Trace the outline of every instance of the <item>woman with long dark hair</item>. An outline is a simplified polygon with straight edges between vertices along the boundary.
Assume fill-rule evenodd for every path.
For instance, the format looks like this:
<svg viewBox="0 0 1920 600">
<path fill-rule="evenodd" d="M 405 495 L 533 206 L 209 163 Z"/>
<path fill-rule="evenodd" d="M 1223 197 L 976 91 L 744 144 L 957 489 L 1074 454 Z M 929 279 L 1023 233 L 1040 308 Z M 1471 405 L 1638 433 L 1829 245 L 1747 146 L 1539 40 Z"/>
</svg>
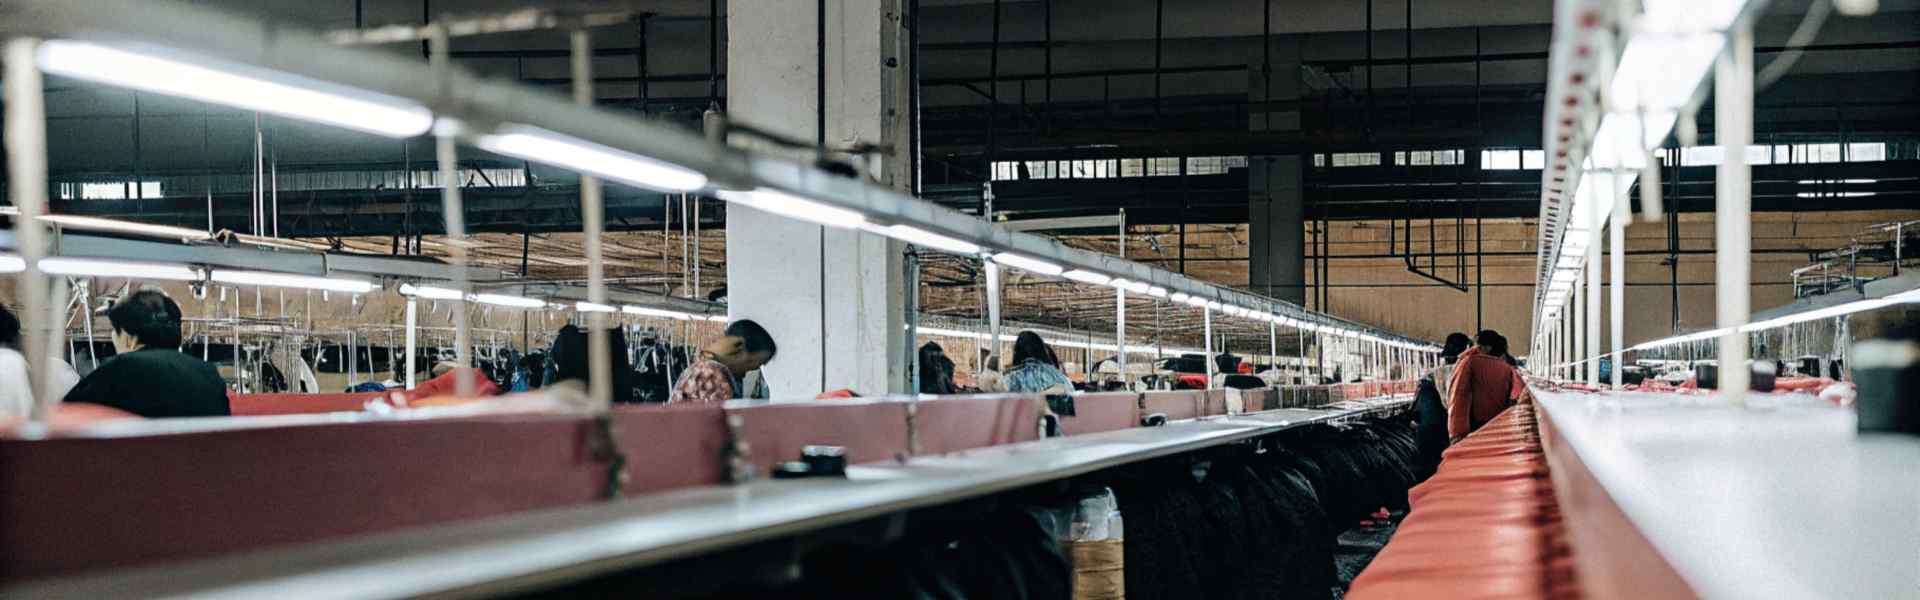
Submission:
<svg viewBox="0 0 1920 600">
<path fill-rule="evenodd" d="M 1072 382 L 1060 369 L 1052 350 L 1036 332 L 1024 331 L 1017 335 L 1014 347 L 1012 365 L 1005 374 L 1008 391 L 1016 393 L 1035 393 L 1064 394 L 1072 391 Z"/>
<path fill-rule="evenodd" d="M 21 337 L 21 322 L 5 305 L 0 305 L 0 417 L 14 416 L 27 417 L 33 405 L 33 396 L 27 362 L 20 349 Z M 64 397 L 78 380 L 78 376 L 68 364 L 56 358 L 48 357 L 51 362 L 52 386 L 49 392 L 54 398 Z"/>
</svg>

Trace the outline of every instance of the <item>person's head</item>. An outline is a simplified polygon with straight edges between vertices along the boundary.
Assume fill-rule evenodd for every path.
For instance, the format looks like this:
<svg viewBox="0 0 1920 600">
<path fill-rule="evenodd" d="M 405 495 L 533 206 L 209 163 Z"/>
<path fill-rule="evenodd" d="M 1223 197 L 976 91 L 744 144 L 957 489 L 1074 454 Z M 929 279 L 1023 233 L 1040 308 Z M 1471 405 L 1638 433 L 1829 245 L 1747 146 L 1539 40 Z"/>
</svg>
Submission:
<svg viewBox="0 0 1920 600">
<path fill-rule="evenodd" d="M 20 344 L 21 324 L 17 317 L 4 305 L 0 305 L 0 347 L 13 348 L 18 349 Z"/>
<path fill-rule="evenodd" d="M 742 374 L 759 369 L 774 358 L 777 353 L 777 346 L 770 334 L 762 326 L 751 320 L 742 319 L 729 325 L 722 336 L 707 345 L 704 351 L 734 374 Z"/>
<path fill-rule="evenodd" d="M 181 323 L 182 313 L 178 305 L 162 292 L 154 289 L 143 289 L 134 292 L 123 298 L 112 306 L 106 313 L 112 329 L 112 341 L 117 352 L 128 352 L 139 349 L 155 348 L 160 349 L 178 349 L 182 341 Z"/>
<path fill-rule="evenodd" d="M 1499 344 L 1500 334 L 1493 330 L 1482 330 L 1475 337 L 1474 343 L 1483 353 L 1492 354 L 1493 349 Z"/>
<path fill-rule="evenodd" d="M 1501 335 L 1496 334 L 1493 345 L 1490 352 L 1495 356 L 1500 357 L 1506 357 L 1510 358 L 1509 351 L 1509 343 L 1507 338 Z"/>
<path fill-rule="evenodd" d="M 1023 331 L 1016 336 L 1011 364 L 1017 366 L 1029 360 L 1035 360 L 1058 367 L 1051 350 L 1044 341 L 1037 333 L 1030 331 Z"/>
<path fill-rule="evenodd" d="M 1458 356 L 1474 344 L 1474 340 L 1464 333 L 1456 332 L 1448 335 L 1445 341 L 1441 355 L 1442 359 L 1448 362 L 1454 361 Z"/>
<path fill-rule="evenodd" d="M 953 394 L 954 388 L 952 383 L 953 363 L 946 355 L 943 348 L 934 342 L 929 342 L 918 349 L 919 376 L 920 380 L 919 388 L 921 393 L 942 394 Z"/>
</svg>

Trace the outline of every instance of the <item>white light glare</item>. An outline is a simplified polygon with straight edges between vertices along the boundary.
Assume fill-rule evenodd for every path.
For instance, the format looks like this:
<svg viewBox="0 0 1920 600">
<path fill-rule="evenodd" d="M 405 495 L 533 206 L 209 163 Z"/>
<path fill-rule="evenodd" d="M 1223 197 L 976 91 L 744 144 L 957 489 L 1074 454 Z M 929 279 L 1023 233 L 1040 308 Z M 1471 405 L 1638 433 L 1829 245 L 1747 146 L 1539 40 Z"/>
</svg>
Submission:
<svg viewBox="0 0 1920 600">
<path fill-rule="evenodd" d="M 688 320 L 692 318 L 691 314 L 675 311 L 630 305 L 626 305 L 621 307 L 623 313 L 634 315 L 666 318 L 680 320 Z"/>
<path fill-rule="evenodd" d="M 378 287 L 373 283 L 366 280 L 320 277 L 263 272 L 214 269 L 209 277 L 212 281 L 234 285 L 246 285 L 305 289 L 358 294 L 370 292 Z"/>
<path fill-rule="evenodd" d="M 436 300 L 455 300 L 463 298 L 463 294 L 457 290 L 428 286 L 418 286 L 410 284 L 402 284 L 399 289 L 400 294 L 422 298 Z"/>
<path fill-rule="evenodd" d="M 1151 286 L 1147 292 L 1149 296 L 1163 298 L 1169 296 L 1169 291 L 1165 288 L 1157 286 Z"/>
<path fill-rule="evenodd" d="M 1183 292 L 1176 292 L 1171 294 L 1170 300 L 1179 303 L 1186 303 L 1192 296 Z"/>
<path fill-rule="evenodd" d="M 962 255 L 977 255 L 981 250 L 979 246 L 970 242 L 930 232 L 911 226 L 900 224 L 883 226 L 870 224 L 862 227 L 867 231 L 916 245 Z"/>
<path fill-rule="evenodd" d="M 833 227 L 848 228 L 860 227 L 866 223 L 864 216 L 858 212 L 828 205 L 776 190 L 761 188 L 750 192 L 722 191 L 717 194 L 720 198 L 767 212 L 790 218 Z"/>
<path fill-rule="evenodd" d="M 193 268 L 183 265 L 56 257 L 42 259 L 39 264 L 40 271 L 48 274 L 75 277 L 122 278 L 145 280 L 193 281 L 200 279 L 200 273 Z"/>
<path fill-rule="evenodd" d="M 489 293 L 480 293 L 472 296 L 472 300 L 481 303 L 499 306 L 521 308 L 545 308 L 548 304 L 543 300 L 510 295 Z"/>
<path fill-rule="evenodd" d="M 704 318 L 708 321 L 713 322 L 721 322 L 723 323 L 728 321 L 728 315 L 709 315 Z"/>
<path fill-rule="evenodd" d="M 93 231 L 105 231 L 181 240 L 203 240 L 211 238 L 210 234 L 201 230 L 170 226 L 75 215 L 42 215 L 39 220 L 56 224 L 65 228 Z"/>
<path fill-rule="evenodd" d="M 992 260 L 997 263 L 1044 276 L 1060 276 L 1064 270 L 1061 266 L 1045 261 L 1017 254 L 1003 252 L 992 255 Z"/>
<path fill-rule="evenodd" d="M 707 184 L 706 176 L 696 171 L 661 161 L 538 128 L 518 125 L 501 127 L 498 133 L 482 136 L 477 141 L 478 146 L 488 151 L 584 172 L 636 186 L 668 192 L 685 192 L 699 190 Z"/>
<path fill-rule="evenodd" d="M 1190 306 L 1197 308 L 1208 308 L 1210 302 L 1204 298 L 1196 296 L 1190 296 L 1181 301 Z"/>
<path fill-rule="evenodd" d="M 1061 276 L 1073 281 L 1095 285 L 1106 285 L 1113 280 L 1107 275 L 1085 270 L 1076 269 L 1065 271 Z"/>
<path fill-rule="evenodd" d="M 1852 313 L 1876 309 L 1900 303 L 1895 297 L 1862 300 L 1806 312 L 1792 314 L 1741 326 L 1738 331 L 1748 333 L 1799 323 L 1848 315 Z"/>
<path fill-rule="evenodd" d="M 203 57 L 177 60 L 160 56 L 174 52 L 158 49 L 148 54 L 73 40 L 51 40 L 41 43 L 38 56 L 39 67 L 50 73 L 112 85 L 323 123 L 395 138 L 411 137 L 427 132 L 434 120 L 427 108 L 406 100 L 243 66 L 221 64 Z"/>
<path fill-rule="evenodd" d="M 609 313 L 616 312 L 617 309 L 613 306 L 583 301 L 577 301 L 574 305 L 574 309 L 578 312 L 596 312 Z"/>
</svg>

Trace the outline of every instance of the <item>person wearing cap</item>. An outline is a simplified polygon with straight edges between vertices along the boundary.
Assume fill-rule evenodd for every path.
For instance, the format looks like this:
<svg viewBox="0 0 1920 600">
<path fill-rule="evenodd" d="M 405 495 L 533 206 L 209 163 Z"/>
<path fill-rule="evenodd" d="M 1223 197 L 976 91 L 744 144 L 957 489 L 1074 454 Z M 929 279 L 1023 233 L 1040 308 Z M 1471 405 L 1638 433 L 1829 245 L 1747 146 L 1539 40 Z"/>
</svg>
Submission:
<svg viewBox="0 0 1920 600">
<path fill-rule="evenodd" d="M 113 305 L 107 312 L 116 354 L 78 382 L 65 398 L 68 403 L 90 403 L 108 406 L 149 418 L 227 416 L 230 412 L 225 383 L 213 366 L 180 351 L 182 312 L 174 301 L 157 289 L 144 289 L 132 293 Z"/>
</svg>

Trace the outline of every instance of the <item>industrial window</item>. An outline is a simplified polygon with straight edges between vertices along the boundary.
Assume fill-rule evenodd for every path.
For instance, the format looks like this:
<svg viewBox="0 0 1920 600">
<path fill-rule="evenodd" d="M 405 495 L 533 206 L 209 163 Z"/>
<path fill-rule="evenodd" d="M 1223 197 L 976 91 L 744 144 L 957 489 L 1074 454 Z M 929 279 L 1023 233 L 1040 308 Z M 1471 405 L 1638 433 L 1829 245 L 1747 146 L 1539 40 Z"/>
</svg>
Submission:
<svg viewBox="0 0 1920 600">
<path fill-rule="evenodd" d="M 1166 157 L 1162 158 L 1155 158 L 1149 159 L 1149 165 L 1148 176 L 1176 176 L 1181 174 L 1181 159 L 1177 157 Z"/>
<path fill-rule="evenodd" d="M 1326 155 L 1317 153 L 1313 155 L 1313 166 L 1323 168 L 1326 166 Z"/>
<path fill-rule="evenodd" d="M 1886 160 L 1886 144 L 1878 141 L 1873 143 L 1851 143 L 1847 145 L 1846 161 L 1851 162 L 1874 162 Z"/>
<path fill-rule="evenodd" d="M 1517 170 L 1521 168 L 1521 152 L 1517 150 L 1482 150 L 1481 155 L 1481 168 L 1488 170 Z"/>
<path fill-rule="evenodd" d="M 1010 161 L 997 161 L 992 164 L 991 179 L 995 181 L 1012 180 L 1018 179 L 1016 164 Z"/>
<path fill-rule="evenodd" d="M 1404 151 L 1396 151 L 1394 154 L 1394 165 L 1401 166 L 1407 165 L 1408 159 L 1408 153 Z"/>
<path fill-rule="evenodd" d="M 1247 157 L 1243 155 L 1231 156 L 1223 157 L 1226 168 L 1245 168 L 1249 165 Z"/>
<path fill-rule="evenodd" d="M 1712 166 L 1721 164 L 1724 154 L 1719 146 L 1700 146 L 1681 149 L 1681 166 Z M 1765 165 L 1774 164 L 1778 153 L 1778 149 L 1763 145 L 1749 145 L 1746 150 L 1746 162 L 1751 165 Z"/>
<path fill-rule="evenodd" d="M 1522 169 L 1537 170 L 1544 168 L 1544 150 L 1524 150 L 1522 153 Z"/>
<path fill-rule="evenodd" d="M 1145 175 L 1144 159 L 1136 159 L 1119 159 L 1120 177 L 1140 177 Z"/>
<path fill-rule="evenodd" d="M 65 182 L 57 184 L 59 197 L 64 200 L 124 200 L 130 198 L 131 182 Z M 161 182 L 157 181 L 145 181 L 140 183 L 139 198 L 163 198 Z"/>
<path fill-rule="evenodd" d="M 1332 158 L 1332 166 L 1337 167 L 1366 166 L 1377 166 L 1381 164 L 1381 155 L 1377 153 L 1333 153 Z"/>
<path fill-rule="evenodd" d="M 1215 157 L 1193 157 L 1187 159 L 1187 173 L 1191 175 L 1212 175 L 1223 174 L 1227 172 L 1224 157 L 1213 156 Z"/>
</svg>

